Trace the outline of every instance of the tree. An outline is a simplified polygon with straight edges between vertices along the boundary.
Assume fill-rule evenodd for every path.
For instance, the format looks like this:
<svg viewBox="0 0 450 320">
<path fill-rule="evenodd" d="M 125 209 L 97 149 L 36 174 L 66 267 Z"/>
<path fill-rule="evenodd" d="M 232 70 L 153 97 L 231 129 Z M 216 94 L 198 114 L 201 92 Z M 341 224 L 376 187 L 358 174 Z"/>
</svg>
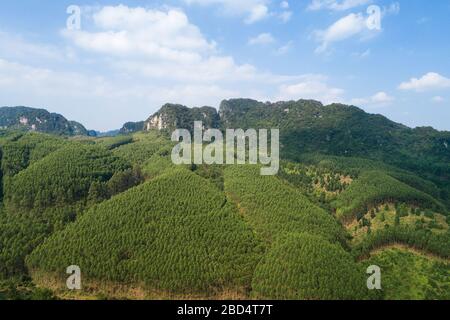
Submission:
<svg viewBox="0 0 450 320">
<path fill-rule="evenodd" d="M 395 220 L 394 224 L 395 226 L 399 226 L 400 224 L 400 215 L 397 211 L 395 215 Z"/>
<path fill-rule="evenodd" d="M 94 181 L 91 185 L 89 190 L 88 197 L 88 202 L 93 203 L 97 203 L 102 201 L 108 198 L 109 196 L 108 188 L 106 184 L 98 181 Z"/>
</svg>

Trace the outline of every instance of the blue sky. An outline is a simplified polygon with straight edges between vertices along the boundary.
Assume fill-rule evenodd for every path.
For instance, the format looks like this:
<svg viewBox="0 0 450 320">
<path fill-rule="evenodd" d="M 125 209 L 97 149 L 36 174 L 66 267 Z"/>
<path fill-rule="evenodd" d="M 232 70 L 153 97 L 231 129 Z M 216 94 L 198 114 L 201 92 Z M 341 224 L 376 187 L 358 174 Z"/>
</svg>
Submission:
<svg viewBox="0 0 450 320">
<path fill-rule="evenodd" d="M 450 0 L 290 0 L 181 0 L 159 1 L 90 1 L 21 0 L 2 3 L 0 11 L 0 105 L 8 106 L 23 105 L 44 108 L 81 122 L 91 129 L 104 130 L 119 128 L 124 122 L 144 120 L 166 102 L 197 106 L 210 105 L 217 108 L 223 98 L 245 97 L 266 101 L 316 99 L 325 103 L 338 102 L 356 105 L 371 113 L 380 113 L 409 126 L 431 126 L 443 130 L 450 130 Z M 81 10 L 80 28 L 67 28 L 67 7 L 77 5 Z M 367 23 L 371 5 L 380 11 L 380 25 Z"/>
</svg>

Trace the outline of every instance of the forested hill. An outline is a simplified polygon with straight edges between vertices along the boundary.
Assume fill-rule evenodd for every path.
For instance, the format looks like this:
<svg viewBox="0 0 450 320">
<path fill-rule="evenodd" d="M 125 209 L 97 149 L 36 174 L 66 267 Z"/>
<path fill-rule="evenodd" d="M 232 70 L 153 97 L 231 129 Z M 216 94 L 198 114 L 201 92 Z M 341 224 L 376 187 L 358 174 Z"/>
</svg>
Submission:
<svg viewBox="0 0 450 320">
<path fill-rule="evenodd" d="M 234 99 L 222 101 L 218 114 L 212 107 L 195 108 L 191 109 L 181 105 L 166 104 L 142 125 L 134 126 L 127 126 L 127 133 L 143 129 L 148 130 L 157 129 L 161 130 L 179 128 L 192 129 L 193 121 L 203 121 L 206 128 L 240 128 L 244 129 L 253 128 L 280 128 L 282 136 L 285 154 L 291 157 L 296 157 L 303 153 L 317 152 L 339 156 L 364 157 L 375 158 L 379 160 L 389 160 L 394 153 L 403 160 L 414 155 L 421 159 L 431 159 L 446 163 L 450 162 L 450 132 L 437 131 L 429 127 L 421 127 L 413 129 L 401 124 L 392 121 L 381 115 L 376 115 L 367 113 L 357 107 L 340 104 L 322 105 L 319 101 L 305 100 L 271 103 L 265 103 L 247 99 Z"/>
<path fill-rule="evenodd" d="M 174 165 L 171 160 L 172 143 L 164 131 L 153 130 L 114 137 L 72 137 L 34 132 L 0 131 L 0 196 L 0 299 L 49 299 L 55 296 L 62 299 L 181 299 L 450 299 L 450 208 L 441 195 L 449 184 L 439 186 L 412 173 L 382 162 L 358 158 L 313 154 L 301 161 L 282 160 L 278 176 L 261 176 L 258 166 Z M 383 271 L 383 292 L 367 291 L 366 268 L 377 264 Z M 82 271 L 82 292 L 66 290 L 68 265 L 78 265 Z"/>
<path fill-rule="evenodd" d="M 31 131 L 64 135 L 88 135 L 88 132 L 84 126 L 77 122 L 67 120 L 64 116 L 55 113 L 51 113 L 44 109 L 38 109 L 19 106 L 21 107 L 0 107 L 0 125 L 1 129 L 13 129 Z"/>
<path fill-rule="evenodd" d="M 232 128 L 280 128 L 286 155 L 295 157 L 302 153 L 309 152 L 330 154 L 338 156 L 367 157 L 392 162 L 394 156 L 400 158 L 402 162 L 411 157 L 415 157 L 419 160 L 431 159 L 448 164 L 450 160 L 450 132 L 442 132 L 429 128 L 418 128 L 412 129 L 392 121 L 381 115 L 368 114 L 357 107 L 339 104 L 333 104 L 325 106 L 316 101 L 306 100 L 273 103 L 263 103 L 252 100 L 238 99 L 223 101 L 220 108 L 220 116 L 223 127 Z"/>
<path fill-rule="evenodd" d="M 414 172 L 444 187 L 444 198 L 448 198 L 447 186 L 450 179 L 450 132 L 438 131 L 428 127 L 412 128 L 392 121 L 381 115 L 369 114 L 354 106 L 339 104 L 324 105 L 317 101 L 305 100 L 271 103 L 265 103 L 247 99 L 234 99 L 222 101 L 218 114 L 211 108 L 196 108 L 190 109 L 184 106 L 167 104 L 147 120 L 144 125 L 145 129 L 171 130 L 175 127 L 180 128 L 192 129 L 193 121 L 203 121 L 206 127 L 224 128 L 280 128 L 283 158 L 296 161 L 303 161 L 306 157 L 310 160 L 310 154 L 318 154 L 345 157 L 356 157 L 376 160 Z"/>
<path fill-rule="evenodd" d="M 413 129 L 394 122 L 381 115 L 369 114 L 354 106 L 335 104 L 325 106 L 319 102 L 311 100 L 305 100 L 270 103 L 265 103 L 247 99 L 231 99 L 222 102 L 219 111 L 211 107 L 191 108 L 181 105 L 167 104 L 145 121 L 125 124 L 119 134 L 127 134 L 144 130 L 172 130 L 176 128 L 192 129 L 194 121 L 203 121 L 206 128 L 256 128 L 279 128 L 281 133 L 282 153 L 283 159 L 298 161 L 311 160 L 310 154 L 317 154 L 347 157 L 357 157 L 380 161 L 411 171 L 444 187 L 443 198 L 448 198 L 448 183 L 450 179 L 450 132 L 443 132 L 426 127 Z M 38 109 L 23 107 L 2 107 L 0 111 L 0 129 L 15 129 L 72 136 L 77 135 L 93 135 L 77 122 L 69 121 L 61 115 Z"/>
</svg>

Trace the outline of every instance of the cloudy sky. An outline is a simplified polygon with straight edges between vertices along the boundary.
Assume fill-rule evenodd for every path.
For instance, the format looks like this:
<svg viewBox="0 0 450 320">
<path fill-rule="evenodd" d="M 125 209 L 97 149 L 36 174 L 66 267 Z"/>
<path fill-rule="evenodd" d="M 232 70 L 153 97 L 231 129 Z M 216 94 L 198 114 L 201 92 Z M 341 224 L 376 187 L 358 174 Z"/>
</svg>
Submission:
<svg viewBox="0 0 450 320">
<path fill-rule="evenodd" d="M 124 122 L 144 120 L 166 102 L 181 103 L 189 106 L 218 105 L 222 99 L 244 97 L 266 101 L 316 99 L 326 104 L 334 102 L 354 104 L 371 113 L 380 113 L 409 126 L 430 126 L 450 131 L 450 0 L 289 0 L 215 0 L 113 1 L 19 0 L 0 3 L 0 106 L 23 105 L 44 108 L 81 122 L 91 129 L 104 130 L 119 128 Z M 76 18 L 77 8 L 70 5 L 77 5 L 81 13 L 79 29 Z"/>
</svg>

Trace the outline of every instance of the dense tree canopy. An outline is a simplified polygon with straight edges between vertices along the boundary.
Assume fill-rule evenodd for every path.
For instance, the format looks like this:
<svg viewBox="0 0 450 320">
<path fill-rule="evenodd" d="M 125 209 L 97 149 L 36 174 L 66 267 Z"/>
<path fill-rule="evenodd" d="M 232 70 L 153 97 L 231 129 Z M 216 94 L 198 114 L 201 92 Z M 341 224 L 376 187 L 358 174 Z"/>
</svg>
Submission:
<svg viewBox="0 0 450 320">
<path fill-rule="evenodd" d="M 352 218 L 360 212 L 366 213 L 368 208 L 372 207 L 384 202 L 405 202 L 417 205 L 423 208 L 432 208 L 444 212 L 446 211 L 444 205 L 427 194 L 411 187 L 393 178 L 384 172 L 378 171 L 369 171 L 360 175 L 358 179 L 349 186 L 348 189 L 339 195 L 333 204 L 337 211 L 337 217 L 344 219 Z"/>
<path fill-rule="evenodd" d="M 320 235 L 333 242 L 344 242 L 345 236 L 343 230 L 330 214 L 313 204 L 299 191 L 276 177 L 270 176 L 260 176 L 258 167 L 246 166 L 231 166 L 225 169 L 225 191 L 233 201 L 237 203 L 244 218 L 264 239 L 270 242 L 274 240 L 279 234 L 287 232 L 307 232 Z"/>
<path fill-rule="evenodd" d="M 301 234 L 291 233 L 279 237 L 257 268 L 253 280 L 253 294 L 255 298 L 266 299 L 292 299 L 321 300 L 338 299 L 367 299 L 369 295 L 363 269 L 356 264 L 350 254 L 342 249 L 339 245 L 330 243 L 321 237 L 308 234 Z"/>
<path fill-rule="evenodd" d="M 337 105 L 325 106 L 313 101 L 305 101 L 268 104 L 245 100 L 225 101 L 219 113 L 210 108 L 189 109 L 169 104 L 158 114 L 168 126 L 181 124 L 190 128 L 192 119 L 204 119 L 207 127 L 279 127 L 282 131 L 282 164 L 278 176 L 262 177 L 258 166 L 174 165 L 170 158 L 173 145 L 164 131 L 135 132 L 133 124 L 126 135 L 99 138 L 87 137 L 67 137 L 19 131 L 0 131 L 1 186 L 3 199 L 0 203 L 0 299 L 54 298 L 51 292 L 37 288 L 30 280 L 45 288 L 50 283 L 57 283 L 62 289 L 54 294 L 64 293 L 66 267 L 75 263 L 81 267 L 85 284 L 92 284 L 84 294 L 97 295 L 104 286 L 112 288 L 106 296 L 118 286 L 140 288 L 146 293 L 167 293 L 171 296 L 184 295 L 191 297 L 228 297 L 225 293 L 236 292 L 240 298 L 296 299 L 360 299 L 409 297 L 417 293 L 420 298 L 437 299 L 446 298 L 446 275 L 450 253 L 449 208 L 448 154 L 442 147 L 448 135 L 432 130 L 406 128 L 379 116 L 368 116 L 357 108 Z M 376 294 L 367 291 L 365 268 L 369 262 L 379 263 L 388 270 L 386 291 Z M 419 280 L 408 273 L 414 283 L 421 283 L 416 293 L 397 285 L 402 280 L 398 265 L 408 260 L 424 267 Z M 407 254 L 423 252 L 421 259 L 389 254 L 373 257 L 379 252 L 384 253 L 390 246 L 399 246 Z M 431 263 L 431 257 L 440 263 Z"/>
<path fill-rule="evenodd" d="M 250 230 L 236 213 L 232 206 L 227 205 L 225 197 L 209 182 L 186 170 L 181 169 L 162 176 L 118 196 L 93 208 L 75 223 L 51 237 L 31 254 L 27 260 L 30 270 L 46 271 L 50 274 L 63 275 L 66 267 L 74 263 L 80 266 L 86 279 L 142 284 L 151 289 L 156 289 L 179 293 L 211 292 L 224 289 L 248 290 L 253 272 L 261 253 L 260 246 Z"/>
<path fill-rule="evenodd" d="M 58 150 L 41 160 L 33 164 L 25 170 L 18 173 L 13 179 L 7 180 L 4 188 L 5 196 L 5 206 L 11 210 L 30 209 L 44 209 L 51 206 L 74 203 L 87 197 L 91 184 L 95 181 L 103 182 L 108 180 L 113 176 L 114 172 L 129 168 L 129 165 L 123 160 L 100 148 L 79 144 L 73 144 Z"/>
</svg>

